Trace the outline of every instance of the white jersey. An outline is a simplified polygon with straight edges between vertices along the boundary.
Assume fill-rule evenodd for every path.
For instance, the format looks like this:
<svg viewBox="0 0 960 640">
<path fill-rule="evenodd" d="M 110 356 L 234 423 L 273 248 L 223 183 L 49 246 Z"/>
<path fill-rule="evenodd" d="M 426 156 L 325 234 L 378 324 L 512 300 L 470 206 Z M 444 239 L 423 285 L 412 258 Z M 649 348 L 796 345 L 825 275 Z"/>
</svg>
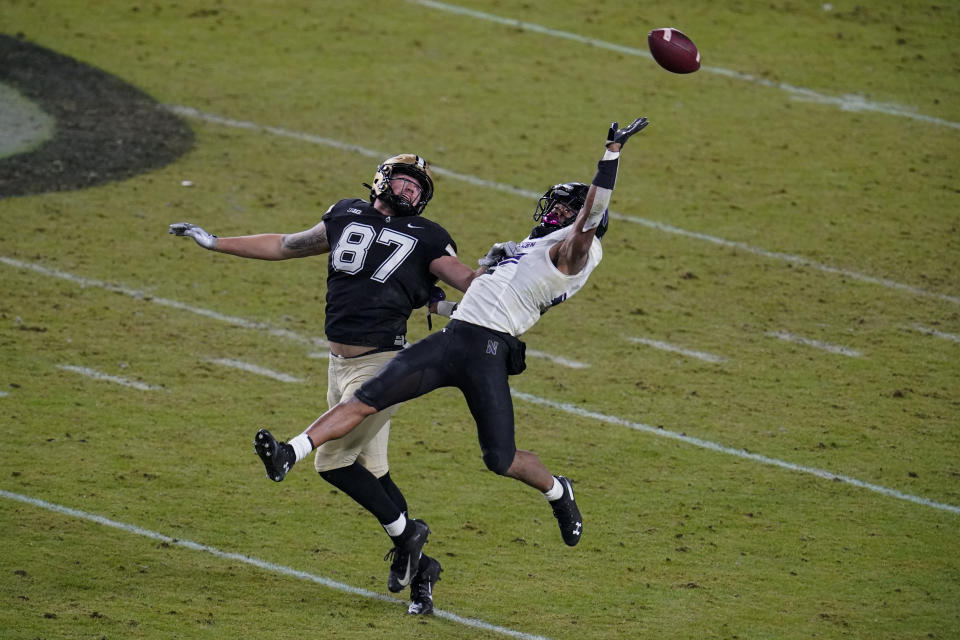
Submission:
<svg viewBox="0 0 960 640">
<path fill-rule="evenodd" d="M 535 324 L 546 310 L 573 295 L 582 288 L 590 274 L 603 258 L 600 240 L 593 238 L 585 267 L 574 276 L 561 273 L 550 259 L 549 252 L 551 247 L 566 238 L 573 229 L 571 225 L 540 238 L 528 238 L 519 244 L 516 257 L 503 259 L 493 273 L 485 274 L 474 279 L 451 318 L 516 336 L 520 336 Z"/>
</svg>

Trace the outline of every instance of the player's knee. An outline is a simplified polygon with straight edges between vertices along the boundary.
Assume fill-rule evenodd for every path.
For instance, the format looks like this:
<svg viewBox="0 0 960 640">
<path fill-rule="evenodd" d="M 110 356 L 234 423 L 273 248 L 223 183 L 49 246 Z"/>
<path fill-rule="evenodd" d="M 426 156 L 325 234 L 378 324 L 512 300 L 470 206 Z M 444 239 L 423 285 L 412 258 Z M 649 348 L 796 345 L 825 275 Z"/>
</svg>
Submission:
<svg viewBox="0 0 960 640">
<path fill-rule="evenodd" d="M 492 449 L 483 451 L 483 459 L 486 466 L 489 470 L 499 475 L 505 475 L 512 463 L 516 452 L 515 449 Z"/>
</svg>

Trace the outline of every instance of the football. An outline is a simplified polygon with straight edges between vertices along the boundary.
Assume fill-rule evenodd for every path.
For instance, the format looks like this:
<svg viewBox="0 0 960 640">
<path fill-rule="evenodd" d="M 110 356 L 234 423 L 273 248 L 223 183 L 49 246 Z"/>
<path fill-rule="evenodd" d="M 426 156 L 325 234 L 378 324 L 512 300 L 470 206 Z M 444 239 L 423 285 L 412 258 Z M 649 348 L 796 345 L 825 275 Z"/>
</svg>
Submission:
<svg viewBox="0 0 960 640">
<path fill-rule="evenodd" d="M 700 53 L 692 40 L 679 30 L 670 27 L 655 29 L 648 33 L 648 46 L 655 61 L 663 68 L 673 73 L 682 74 L 692 73 L 700 68 Z"/>
</svg>

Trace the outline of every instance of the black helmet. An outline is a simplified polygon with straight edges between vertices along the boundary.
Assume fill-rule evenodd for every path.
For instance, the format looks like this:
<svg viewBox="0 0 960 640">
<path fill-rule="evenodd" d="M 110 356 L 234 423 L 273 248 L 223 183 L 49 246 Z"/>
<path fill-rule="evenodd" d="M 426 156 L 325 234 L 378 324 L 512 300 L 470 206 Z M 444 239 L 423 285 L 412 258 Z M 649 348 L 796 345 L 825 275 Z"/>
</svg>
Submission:
<svg viewBox="0 0 960 640">
<path fill-rule="evenodd" d="M 373 182 L 373 186 L 367 185 L 370 189 L 370 203 L 379 198 L 391 206 L 398 216 L 420 215 L 433 195 L 434 188 L 431 170 L 428 163 L 421 157 L 414 154 L 400 154 L 386 160 L 378 166 Z M 390 186 L 390 180 L 397 174 L 407 175 L 417 180 L 421 187 L 421 197 L 416 205 L 411 204 L 406 198 L 395 195 Z"/>
<path fill-rule="evenodd" d="M 533 218 L 539 224 L 530 234 L 534 237 L 541 237 L 571 224 L 576 218 L 585 201 L 589 186 L 583 183 L 574 182 L 558 183 L 547 190 L 539 199 Z M 562 205 L 575 214 L 566 218 L 561 217 L 556 209 L 558 204 Z"/>
<path fill-rule="evenodd" d="M 548 189 L 540 198 L 532 218 L 540 224 L 532 230 L 531 237 L 538 238 L 570 225 L 575 221 L 577 215 L 583 206 L 590 186 L 579 182 L 568 182 L 566 183 L 559 183 Z M 598 239 L 602 237 L 608 228 L 608 212 L 605 212 L 595 234 Z M 554 209 L 557 204 L 563 205 L 576 215 L 563 219 Z"/>
</svg>

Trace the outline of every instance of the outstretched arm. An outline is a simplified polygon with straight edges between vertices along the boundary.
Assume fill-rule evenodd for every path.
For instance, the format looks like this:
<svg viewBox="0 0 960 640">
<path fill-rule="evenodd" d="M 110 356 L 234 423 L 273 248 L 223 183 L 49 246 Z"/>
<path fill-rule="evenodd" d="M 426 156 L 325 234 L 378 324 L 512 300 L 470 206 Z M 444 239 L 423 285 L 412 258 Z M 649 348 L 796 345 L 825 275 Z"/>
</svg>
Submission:
<svg viewBox="0 0 960 640">
<path fill-rule="evenodd" d="M 430 265 L 430 271 L 444 282 L 464 292 L 475 278 L 488 273 L 492 273 L 501 259 L 514 256 L 517 251 L 517 244 L 511 240 L 494 244 L 485 256 L 478 260 L 479 268 L 472 270 L 457 258 L 452 256 L 443 256 L 432 261 Z M 449 303 L 438 308 L 433 306 L 436 301 L 431 299 L 430 312 L 450 316 L 456 305 Z M 435 287 L 442 294 L 442 290 Z M 442 296 L 439 300 L 443 300 Z"/>
<path fill-rule="evenodd" d="M 474 270 L 463 263 L 457 258 L 452 256 L 443 256 L 433 260 L 430 264 L 430 271 L 442 281 L 454 287 L 462 292 L 465 292 L 474 278 L 486 273 L 487 269 L 484 265 Z"/>
<path fill-rule="evenodd" d="M 198 245 L 210 250 L 242 257 L 266 260 L 282 260 L 320 254 L 329 252 L 330 248 L 326 233 L 325 224 L 321 221 L 311 229 L 291 234 L 263 234 L 220 238 L 191 223 L 176 223 L 170 225 L 169 233 L 180 236 L 192 237 Z"/>
<path fill-rule="evenodd" d="M 625 128 L 618 128 L 618 122 L 612 123 L 608 131 L 605 153 L 598 163 L 598 170 L 588 191 L 584 204 L 573 225 L 573 229 L 565 240 L 551 248 L 551 259 L 561 272 L 567 274 L 575 274 L 580 272 L 586 264 L 593 238 L 607 211 L 616 180 L 620 153 L 627 140 L 647 126 L 648 120 L 644 117 L 639 117 Z"/>
</svg>

